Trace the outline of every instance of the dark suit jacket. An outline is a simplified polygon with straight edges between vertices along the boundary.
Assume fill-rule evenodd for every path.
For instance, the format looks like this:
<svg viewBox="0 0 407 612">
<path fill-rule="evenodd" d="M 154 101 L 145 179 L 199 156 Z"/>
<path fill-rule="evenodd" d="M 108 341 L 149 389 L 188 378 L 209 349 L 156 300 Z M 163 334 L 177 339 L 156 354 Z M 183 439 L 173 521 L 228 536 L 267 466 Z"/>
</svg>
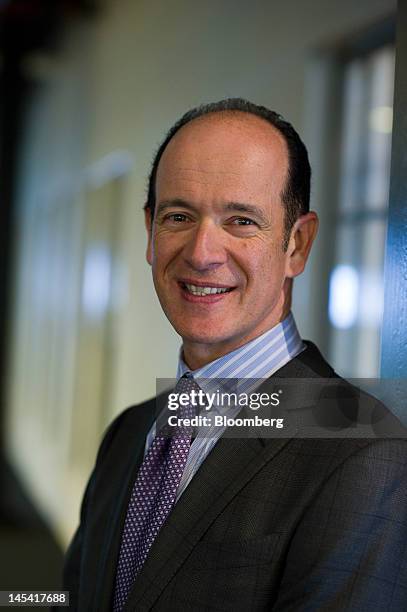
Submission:
<svg viewBox="0 0 407 612">
<path fill-rule="evenodd" d="M 254 435 L 249 439 L 221 438 L 204 462 L 174 508 L 153 545 L 147 560 L 132 589 L 125 609 L 140 612 L 149 610 L 286 611 L 407 611 L 407 441 L 402 439 L 302 439 L 297 437 L 269 439 Z M 71 609 L 87 612 L 111 610 L 121 532 L 133 483 L 144 452 L 145 437 L 154 419 L 154 400 L 126 410 L 114 421 L 104 437 L 82 506 L 80 526 L 67 553 L 63 587 L 71 593 Z M 343 384 L 313 345 L 308 342 L 308 348 L 278 372 L 280 378 L 331 378 L 340 388 Z M 304 405 L 303 390 L 290 399 L 299 409 Z M 313 397 L 316 406 L 321 400 Z"/>
</svg>

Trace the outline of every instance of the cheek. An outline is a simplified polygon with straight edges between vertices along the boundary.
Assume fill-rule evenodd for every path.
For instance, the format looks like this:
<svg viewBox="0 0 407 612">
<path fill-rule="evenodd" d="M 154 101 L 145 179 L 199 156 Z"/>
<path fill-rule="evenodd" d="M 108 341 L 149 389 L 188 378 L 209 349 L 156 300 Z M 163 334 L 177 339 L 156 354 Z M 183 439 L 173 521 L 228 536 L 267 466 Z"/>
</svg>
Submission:
<svg viewBox="0 0 407 612">
<path fill-rule="evenodd" d="M 180 245 L 180 241 L 176 236 L 163 232 L 155 236 L 153 240 L 152 251 L 152 262 L 153 270 L 156 274 L 162 274 L 168 266 L 169 266 L 176 260 L 177 256 L 182 249 L 182 245 Z"/>
<path fill-rule="evenodd" d="M 258 288 L 260 287 L 262 294 L 267 292 L 274 286 L 281 286 L 284 280 L 285 274 L 285 256 L 281 249 L 269 243 L 263 244 L 246 242 L 239 245 L 239 250 L 235 252 L 235 260 L 240 268 L 244 271 L 249 284 L 254 285 Z"/>
<path fill-rule="evenodd" d="M 158 231 L 154 236 L 152 241 L 153 245 L 154 260 L 160 260 L 165 258 L 167 254 L 171 249 L 170 244 L 171 246 L 171 238 L 166 232 L 162 232 Z"/>
</svg>

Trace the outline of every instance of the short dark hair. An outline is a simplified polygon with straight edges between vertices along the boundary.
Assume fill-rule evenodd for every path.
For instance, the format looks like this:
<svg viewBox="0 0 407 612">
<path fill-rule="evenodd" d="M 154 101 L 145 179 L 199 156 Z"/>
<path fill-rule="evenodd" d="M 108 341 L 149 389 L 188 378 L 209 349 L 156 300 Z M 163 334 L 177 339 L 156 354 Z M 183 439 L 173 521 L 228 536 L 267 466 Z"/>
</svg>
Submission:
<svg viewBox="0 0 407 612">
<path fill-rule="evenodd" d="M 281 198 L 285 206 L 284 235 L 284 251 L 287 247 L 291 229 L 298 217 L 309 211 L 311 171 L 306 147 L 293 126 L 279 114 L 263 106 L 258 105 L 241 98 L 229 98 L 220 101 L 199 106 L 188 111 L 171 127 L 162 143 L 159 147 L 154 157 L 148 181 L 147 201 L 144 207 L 145 210 L 150 210 L 152 219 L 154 215 L 156 198 L 156 178 L 159 162 L 168 144 L 175 134 L 185 125 L 193 120 L 213 113 L 228 112 L 244 112 L 260 117 L 269 123 L 281 133 L 287 145 L 289 166 L 286 182 Z"/>
</svg>

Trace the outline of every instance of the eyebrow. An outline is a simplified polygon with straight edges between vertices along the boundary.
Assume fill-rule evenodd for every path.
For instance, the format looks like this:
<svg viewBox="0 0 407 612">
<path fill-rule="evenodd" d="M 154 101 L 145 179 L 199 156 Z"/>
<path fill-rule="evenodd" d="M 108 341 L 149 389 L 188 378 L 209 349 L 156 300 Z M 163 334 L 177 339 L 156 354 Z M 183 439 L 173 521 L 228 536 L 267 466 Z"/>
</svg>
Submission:
<svg viewBox="0 0 407 612">
<path fill-rule="evenodd" d="M 229 202 L 222 206 L 224 211 L 238 212 L 252 214 L 259 218 L 266 225 L 267 221 L 262 210 L 256 206 L 251 204 L 236 202 Z M 175 199 L 164 201 L 157 206 L 157 215 L 170 208 L 179 206 L 193 212 L 197 212 L 198 208 L 187 201 L 176 197 Z"/>
<path fill-rule="evenodd" d="M 158 215 L 167 209 L 179 206 L 188 210 L 195 211 L 197 210 L 193 205 L 186 201 L 178 198 L 164 201 L 157 206 L 157 210 L 156 214 Z"/>
</svg>

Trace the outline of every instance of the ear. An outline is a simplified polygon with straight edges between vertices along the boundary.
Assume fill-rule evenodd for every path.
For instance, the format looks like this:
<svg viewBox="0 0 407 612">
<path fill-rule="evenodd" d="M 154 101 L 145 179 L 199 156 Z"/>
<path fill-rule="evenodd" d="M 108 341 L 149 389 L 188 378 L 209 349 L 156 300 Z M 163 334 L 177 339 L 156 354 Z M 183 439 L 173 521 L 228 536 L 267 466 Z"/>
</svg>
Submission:
<svg viewBox="0 0 407 612">
<path fill-rule="evenodd" d="M 286 277 L 293 278 L 302 273 L 305 267 L 312 245 L 317 233 L 319 222 L 317 214 L 311 211 L 300 217 L 295 223 L 291 231 L 287 250 L 286 273 Z"/>
<path fill-rule="evenodd" d="M 145 223 L 147 234 L 147 240 L 146 259 L 149 264 L 152 265 L 153 256 L 152 235 L 152 227 L 153 223 L 150 208 L 144 209 L 145 219 Z"/>
</svg>

